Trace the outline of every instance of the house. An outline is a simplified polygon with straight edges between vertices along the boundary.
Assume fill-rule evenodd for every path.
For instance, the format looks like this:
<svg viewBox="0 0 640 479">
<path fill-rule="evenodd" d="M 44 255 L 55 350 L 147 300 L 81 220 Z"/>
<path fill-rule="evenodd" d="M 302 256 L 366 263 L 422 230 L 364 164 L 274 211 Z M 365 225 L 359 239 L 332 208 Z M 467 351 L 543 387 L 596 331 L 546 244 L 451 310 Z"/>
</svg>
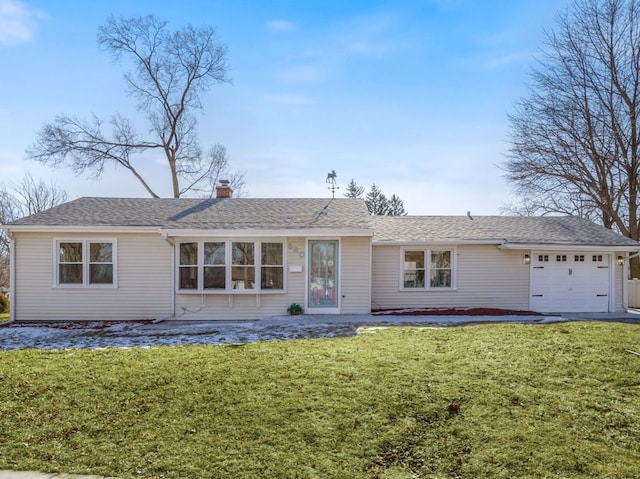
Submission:
<svg viewBox="0 0 640 479">
<path fill-rule="evenodd" d="M 227 185 L 219 186 L 217 199 L 81 198 L 3 226 L 11 241 L 13 318 L 18 321 L 146 319 L 209 320 L 247 320 L 283 314 L 291 303 L 302 303 L 307 314 L 356 314 L 378 309 L 446 307 L 488 307 L 552 312 L 587 311 L 609 312 L 625 310 L 628 257 L 639 252 L 639 243 L 576 217 L 422 217 L 371 217 L 361 199 L 265 199 L 233 198 Z"/>
</svg>

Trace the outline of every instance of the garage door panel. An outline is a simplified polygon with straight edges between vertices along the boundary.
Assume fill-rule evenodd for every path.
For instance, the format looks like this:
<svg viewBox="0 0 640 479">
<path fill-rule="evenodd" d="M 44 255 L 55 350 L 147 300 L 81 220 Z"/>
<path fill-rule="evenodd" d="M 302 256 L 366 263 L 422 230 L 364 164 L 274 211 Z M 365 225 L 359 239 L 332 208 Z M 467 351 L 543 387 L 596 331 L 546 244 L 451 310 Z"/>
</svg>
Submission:
<svg viewBox="0 0 640 479">
<path fill-rule="evenodd" d="M 531 273 L 531 309 L 542 312 L 607 312 L 609 308 L 610 277 L 608 264 L 609 256 L 603 253 L 589 254 L 570 252 L 550 252 L 538 253 L 534 252 L 532 256 Z"/>
</svg>

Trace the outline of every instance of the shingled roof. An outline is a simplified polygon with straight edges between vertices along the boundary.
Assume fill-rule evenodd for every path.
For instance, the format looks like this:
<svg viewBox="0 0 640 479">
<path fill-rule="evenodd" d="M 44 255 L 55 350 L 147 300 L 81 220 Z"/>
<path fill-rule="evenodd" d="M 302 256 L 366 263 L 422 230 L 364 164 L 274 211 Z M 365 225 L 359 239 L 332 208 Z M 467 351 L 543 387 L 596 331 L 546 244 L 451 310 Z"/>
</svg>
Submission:
<svg viewBox="0 0 640 479">
<path fill-rule="evenodd" d="M 200 199 L 103 198 L 84 197 L 10 223 L 7 227 L 72 227 L 76 229 L 83 227 L 154 227 L 160 229 L 243 230 L 292 230 L 313 229 L 368 230 L 374 233 L 373 241 L 380 244 L 406 241 L 449 242 L 485 242 L 497 244 L 615 246 L 638 248 L 639 243 L 581 218 L 564 216 L 527 217 L 489 216 L 404 216 L 400 217 L 370 216 L 363 200 L 342 198 L 338 199 L 304 199 L 294 198 L 264 199 L 242 198 Z"/>
<path fill-rule="evenodd" d="M 414 216 L 392 217 L 377 216 L 372 219 L 375 233 L 373 240 L 377 242 L 417 241 L 437 242 L 476 241 L 512 244 L 572 245 L 639 247 L 639 243 L 582 218 L 567 216 L 523 217 L 495 216 L 475 216 L 471 218 L 467 216 Z"/>
<path fill-rule="evenodd" d="M 8 226 L 77 226 L 96 227 L 103 226 L 126 227 L 155 227 L 169 229 L 285 229 L 370 229 L 371 223 L 364 201 L 353 199 L 263 199 L 241 198 L 201 199 L 104 198 L 84 197 L 12 222 Z"/>
</svg>

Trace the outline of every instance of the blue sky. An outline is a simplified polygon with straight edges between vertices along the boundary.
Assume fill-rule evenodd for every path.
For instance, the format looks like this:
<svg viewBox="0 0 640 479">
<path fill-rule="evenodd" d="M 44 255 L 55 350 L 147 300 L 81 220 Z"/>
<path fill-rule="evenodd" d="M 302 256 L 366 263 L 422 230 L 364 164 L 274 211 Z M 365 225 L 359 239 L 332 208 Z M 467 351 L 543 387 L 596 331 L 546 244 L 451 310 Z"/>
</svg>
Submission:
<svg viewBox="0 0 640 479">
<path fill-rule="evenodd" d="M 116 110 L 135 119 L 140 132 L 147 128 L 124 89 L 123 70 L 96 46 L 96 32 L 108 15 L 136 16 L 152 13 L 178 27 L 187 24 L 216 26 L 219 39 L 228 45 L 232 84 L 213 88 L 204 99 L 205 112 L 198 117 L 202 146 L 218 143 L 226 145 L 233 168 L 246 171 L 245 193 L 251 197 L 330 197 L 325 180 L 328 171 L 337 170 L 340 197 L 350 179 L 368 188 L 375 182 L 387 195 L 398 194 L 410 214 L 497 214 L 501 204 L 514 201 L 510 186 L 503 180 L 499 167 L 508 148 L 508 114 L 517 100 L 525 94 L 528 73 L 543 40 L 544 30 L 553 27 L 555 14 L 569 2 L 560 0 L 282 1 L 82 1 L 0 0 L 0 183 L 17 183 L 28 170 L 37 178 L 51 179 L 75 196 L 146 196 L 145 191 L 125 171 L 109 170 L 99 182 L 24 160 L 24 150 L 33 142 L 40 127 L 59 113 L 86 117 L 93 113 L 106 119 Z M 170 183 L 162 162 L 149 157 L 141 168 L 163 195 L 170 196 Z"/>
</svg>

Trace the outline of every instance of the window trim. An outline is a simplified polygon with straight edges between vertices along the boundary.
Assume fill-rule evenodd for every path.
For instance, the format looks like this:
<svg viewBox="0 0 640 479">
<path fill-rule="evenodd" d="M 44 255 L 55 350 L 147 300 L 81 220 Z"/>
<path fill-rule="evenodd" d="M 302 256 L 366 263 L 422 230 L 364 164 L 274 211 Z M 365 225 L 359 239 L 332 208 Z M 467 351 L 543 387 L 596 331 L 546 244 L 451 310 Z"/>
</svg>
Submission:
<svg viewBox="0 0 640 479">
<path fill-rule="evenodd" d="M 228 238 L 201 238 L 183 238 L 175 242 L 175 251 L 176 265 L 174 273 L 176 275 L 175 290 L 177 294 L 199 294 L 237 294 L 241 295 L 254 294 L 282 294 L 287 293 L 287 241 L 283 238 L 262 238 L 258 239 Z M 254 268 L 254 289 L 233 289 L 232 272 L 234 267 L 233 258 L 233 243 L 250 243 L 254 245 L 254 265 L 249 266 Z M 204 288 L 204 243 L 223 243 L 225 247 L 225 260 L 224 264 L 225 272 L 225 288 Z M 283 289 L 261 288 L 261 278 L 263 266 L 274 268 L 278 265 L 267 265 L 262 262 L 262 243 L 278 243 L 282 245 L 282 277 Z M 187 243 L 196 243 L 198 248 L 197 255 L 197 288 L 191 289 L 181 289 L 180 284 L 180 246 Z"/>
<path fill-rule="evenodd" d="M 101 289 L 116 289 L 118 286 L 118 249 L 117 238 L 111 237 L 78 237 L 62 238 L 58 237 L 53 239 L 53 288 L 72 289 L 82 288 Z M 82 283 L 60 283 L 60 263 L 59 252 L 61 243 L 82 243 Z M 112 283 L 90 283 L 90 266 L 93 264 L 112 264 L 113 268 L 113 279 Z M 111 263 L 96 263 L 90 261 L 90 245 L 93 243 L 110 243 L 112 247 L 112 259 Z"/>
<path fill-rule="evenodd" d="M 416 246 L 405 246 L 400 249 L 399 270 L 399 290 L 409 292 L 422 292 L 427 291 L 436 292 L 453 291 L 457 289 L 457 248 L 445 245 L 441 246 L 436 245 L 430 246 L 414 245 Z M 423 252 L 425 256 L 425 263 L 424 267 L 425 277 L 425 287 L 405 287 L 404 283 L 405 269 L 405 251 L 419 252 Z M 431 252 L 442 252 L 445 251 L 450 252 L 451 258 L 451 286 L 447 287 L 432 287 L 431 284 L 432 261 L 431 256 Z"/>
</svg>

